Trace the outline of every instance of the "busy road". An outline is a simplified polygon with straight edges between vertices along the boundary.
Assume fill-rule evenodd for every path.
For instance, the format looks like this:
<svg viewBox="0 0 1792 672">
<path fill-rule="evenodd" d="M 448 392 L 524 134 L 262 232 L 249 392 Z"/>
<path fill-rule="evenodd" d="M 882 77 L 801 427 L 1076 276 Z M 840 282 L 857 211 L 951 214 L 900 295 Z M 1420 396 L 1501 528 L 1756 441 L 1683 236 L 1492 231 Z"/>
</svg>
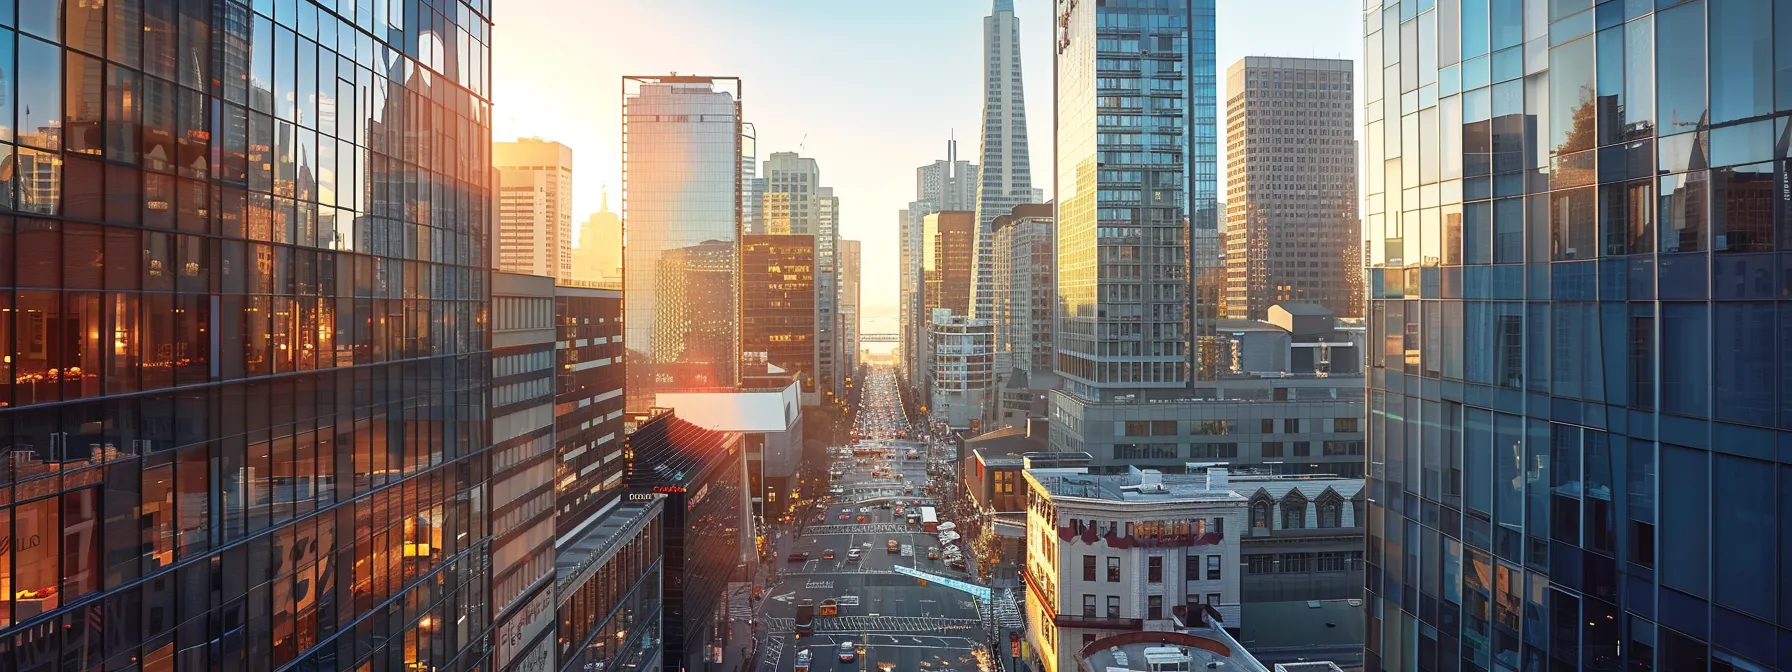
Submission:
<svg viewBox="0 0 1792 672">
<path fill-rule="evenodd" d="M 828 500 L 809 511 L 802 527 L 778 538 L 776 549 L 777 574 L 767 588 L 756 630 L 761 643 L 757 670 L 797 670 L 799 662 L 807 662 L 812 670 L 982 670 L 986 631 L 982 606 L 971 594 L 940 583 L 940 578 L 974 582 L 963 570 L 965 560 L 944 545 L 933 521 L 922 522 L 922 512 L 932 513 L 928 496 L 925 446 L 901 439 L 907 428 L 896 393 L 893 370 L 875 368 L 867 383 L 855 431 L 861 438 L 855 445 L 831 449 L 829 470 L 833 480 Z M 898 572 L 898 567 L 936 577 L 932 580 Z"/>
</svg>

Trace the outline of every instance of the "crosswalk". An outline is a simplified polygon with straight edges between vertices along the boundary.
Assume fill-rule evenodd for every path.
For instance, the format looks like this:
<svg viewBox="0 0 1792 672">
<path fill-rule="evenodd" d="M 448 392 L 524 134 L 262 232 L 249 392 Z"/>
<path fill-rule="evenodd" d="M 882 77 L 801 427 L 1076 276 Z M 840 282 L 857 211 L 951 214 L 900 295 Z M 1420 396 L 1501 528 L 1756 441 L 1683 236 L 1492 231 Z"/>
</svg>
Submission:
<svg viewBox="0 0 1792 672">
<path fill-rule="evenodd" d="M 940 633 L 972 631 L 980 625 L 978 619 L 968 619 L 880 615 L 876 616 L 858 616 L 816 617 L 815 622 L 816 631 L 822 633 L 833 632 L 846 633 L 879 632 L 929 632 Z M 767 618 L 771 633 L 788 633 L 794 631 L 794 618 Z"/>
<path fill-rule="evenodd" d="M 772 634 L 767 636 L 766 642 L 762 647 L 761 663 L 759 669 L 777 670 L 780 662 L 785 640 L 784 636 L 780 634 Z"/>
<path fill-rule="evenodd" d="M 830 525 L 811 525 L 804 529 L 804 536 L 843 534 L 896 534 L 917 532 L 919 528 L 899 523 L 870 523 L 866 524 Z"/>
</svg>

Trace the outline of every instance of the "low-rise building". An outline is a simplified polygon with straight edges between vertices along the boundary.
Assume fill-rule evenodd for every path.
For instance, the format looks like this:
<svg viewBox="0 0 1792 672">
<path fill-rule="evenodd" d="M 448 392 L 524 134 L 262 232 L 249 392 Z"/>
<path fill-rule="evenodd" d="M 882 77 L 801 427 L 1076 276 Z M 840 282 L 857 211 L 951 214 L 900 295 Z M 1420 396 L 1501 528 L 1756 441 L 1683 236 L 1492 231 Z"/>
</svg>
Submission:
<svg viewBox="0 0 1792 672">
<path fill-rule="evenodd" d="M 1130 468 L 1126 474 L 1094 475 L 1085 467 L 1037 467 L 1024 471 L 1027 494 L 1027 549 L 1021 572 L 1028 591 L 1026 610 L 1028 645 L 1035 653 L 1034 669 L 1048 672 L 1075 671 L 1093 654 L 1124 642 L 1134 644 L 1186 634 L 1190 624 L 1175 615 L 1178 607 L 1210 616 L 1226 629 L 1236 629 L 1240 614 L 1239 543 L 1247 522 L 1247 499 L 1226 486 L 1224 472 L 1197 477 Z M 1227 660 L 1249 661 L 1249 655 L 1233 656 L 1236 641 L 1212 634 Z"/>
</svg>

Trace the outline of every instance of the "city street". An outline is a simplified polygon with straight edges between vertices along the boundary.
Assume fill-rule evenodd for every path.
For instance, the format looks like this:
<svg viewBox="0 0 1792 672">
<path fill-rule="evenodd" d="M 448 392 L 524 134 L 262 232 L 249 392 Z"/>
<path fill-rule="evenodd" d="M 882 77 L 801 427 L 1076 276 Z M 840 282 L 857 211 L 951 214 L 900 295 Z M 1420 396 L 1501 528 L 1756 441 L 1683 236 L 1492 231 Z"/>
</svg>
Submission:
<svg viewBox="0 0 1792 672">
<path fill-rule="evenodd" d="M 979 670 L 986 632 L 977 602 L 969 593 L 893 571 L 899 566 L 966 582 L 975 582 L 967 573 L 947 568 L 945 559 L 929 559 L 929 550 L 940 546 L 937 536 L 906 522 L 906 514 L 915 511 L 914 501 L 926 499 L 925 445 L 884 437 L 906 429 L 896 396 L 894 374 L 887 369 L 876 369 L 869 378 L 856 434 L 875 437 L 858 441 L 850 454 L 832 456 L 831 470 L 842 473 L 833 485 L 837 489 L 823 510 L 813 510 L 800 537 L 787 532 L 776 540 L 777 576 L 765 590 L 756 625 L 761 644 L 758 670 L 793 670 L 798 650 L 810 648 L 815 670 Z M 794 624 L 798 602 L 807 599 L 818 605 L 829 598 L 838 602 L 838 616 L 816 616 L 813 635 L 796 638 Z M 839 662 L 838 645 L 846 640 L 865 645 L 852 663 Z M 793 552 L 806 554 L 800 561 L 791 559 Z M 891 540 L 896 541 L 896 552 L 888 551 Z M 848 557 L 857 548 L 862 559 Z M 907 456 L 911 448 L 918 452 L 913 460 Z M 895 513 L 900 504 L 905 515 Z"/>
</svg>

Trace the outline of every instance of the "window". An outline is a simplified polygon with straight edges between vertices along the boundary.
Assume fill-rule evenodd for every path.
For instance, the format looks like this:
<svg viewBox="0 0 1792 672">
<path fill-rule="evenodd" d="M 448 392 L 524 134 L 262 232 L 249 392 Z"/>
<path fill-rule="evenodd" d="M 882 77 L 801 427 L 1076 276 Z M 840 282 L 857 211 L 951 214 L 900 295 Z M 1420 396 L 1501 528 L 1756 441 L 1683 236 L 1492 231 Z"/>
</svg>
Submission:
<svg viewBox="0 0 1792 672">
<path fill-rule="evenodd" d="M 1310 571 L 1309 564 L 1309 560 L 1312 554 L 1308 553 L 1285 553 L 1280 555 L 1280 564 L 1279 571 L 1282 573 L 1304 573 Z"/>
<path fill-rule="evenodd" d="M 1333 421 L 1333 432 L 1358 432 L 1358 418 L 1352 417 L 1346 417 L 1344 418 L 1335 418 Z"/>
<path fill-rule="evenodd" d="M 1131 437 L 1140 436 L 1151 436 L 1151 423 L 1148 421 L 1125 421 L 1123 429 L 1123 435 Z"/>
<path fill-rule="evenodd" d="M 1263 442 L 1261 449 L 1261 456 L 1264 458 L 1280 458 L 1284 456 L 1283 444 L 1280 442 Z"/>
<path fill-rule="evenodd" d="M 1311 456 L 1310 441 L 1297 441 L 1292 443 L 1292 455 L 1298 457 Z"/>
<path fill-rule="evenodd" d="M 1260 432 L 1266 434 L 1271 434 L 1275 433 L 1275 424 L 1273 419 L 1266 419 L 1268 418 L 1260 420 Z"/>
<path fill-rule="evenodd" d="M 1221 603 L 1221 593 L 1208 593 L 1206 599 L 1206 604 L 1211 607 L 1218 607 Z"/>
<path fill-rule="evenodd" d="M 1107 557 L 1107 582 L 1120 582 L 1120 569 L 1119 558 L 1115 557 Z"/>
<path fill-rule="evenodd" d="M 1163 619 L 1163 598 L 1159 595 L 1148 595 L 1147 614 L 1147 619 L 1154 620 Z"/>
<path fill-rule="evenodd" d="M 1177 421 L 1151 421 L 1151 436 L 1174 436 L 1178 434 Z"/>
<path fill-rule="evenodd" d="M 1206 558 L 1206 580 L 1222 580 L 1222 555 L 1208 555 Z"/>
<path fill-rule="evenodd" d="M 1322 445 L 1322 456 L 1360 456 L 1364 454 L 1363 441 L 1359 440 L 1349 441 L 1324 441 Z"/>
<path fill-rule="evenodd" d="M 1246 556 L 1246 572 L 1249 574 L 1265 574 L 1274 573 L 1276 567 L 1275 560 L 1275 556 L 1270 554 Z"/>
<path fill-rule="evenodd" d="M 1148 583 L 1159 583 L 1163 581 L 1163 558 L 1160 556 L 1153 556 L 1148 558 Z"/>
<path fill-rule="evenodd" d="M 1267 498 L 1261 498 L 1252 504 L 1251 513 L 1253 528 L 1265 529 L 1270 527 L 1270 516 L 1271 504 Z"/>
<path fill-rule="evenodd" d="M 1096 560 L 1095 556 L 1089 555 L 1083 555 L 1083 580 L 1088 581 L 1096 581 Z"/>
<path fill-rule="evenodd" d="M 1300 426 L 1300 419 L 1296 418 L 1288 418 L 1283 420 L 1283 429 L 1284 433 L 1298 433 L 1301 431 Z"/>
<path fill-rule="evenodd" d="M 1082 599 L 1083 606 L 1082 613 L 1083 617 L 1096 617 L 1096 596 L 1092 594 L 1083 594 Z"/>
<path fill-rule="evenodd" d="M 1290 493 L 1281 503 L 1283 529 L 1302 529 L 1306 527 L 1305 514 L 1306 516 L 1307 501 L 1297 493 Z"/>
<path fill-rule="evenodd" d="M 1341 527 L 1341 501 L 1334 497 L 1328 497 L 1320 501 L 1317 505 L 1318 527 L 1324 529 Z"/>
<path fill-rule="evenodd" d="M 1111 595 L 1107 597 L 1106 617 L 1110 618 L 1120 618 L 1120 597 Z"/>
<path fill-rule="evenodd" d="M 1085 633 L 1082 636 L 1083 647 L 1087 647 L 1096 641 L 1097 635 Z"/>
</svg>

